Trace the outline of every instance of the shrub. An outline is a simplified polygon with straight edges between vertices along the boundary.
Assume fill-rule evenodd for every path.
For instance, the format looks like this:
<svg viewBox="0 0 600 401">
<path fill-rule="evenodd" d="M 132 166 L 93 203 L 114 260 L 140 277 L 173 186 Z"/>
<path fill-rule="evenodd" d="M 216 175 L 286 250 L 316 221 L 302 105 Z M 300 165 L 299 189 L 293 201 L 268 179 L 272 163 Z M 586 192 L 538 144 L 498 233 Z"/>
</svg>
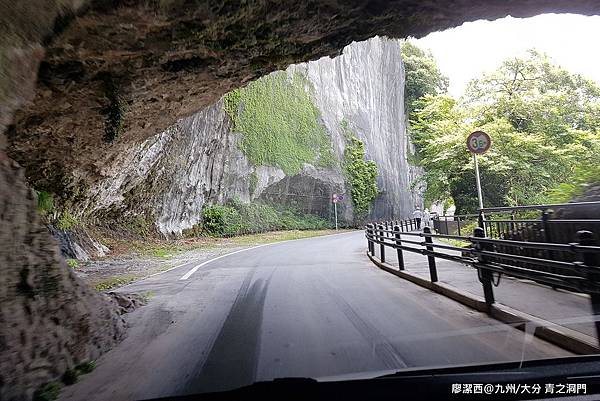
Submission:
<svg viewBox="0 0 600 401">
<path fill-rule="evenodd" d="M 79 222 L 76 218 L 76 217 L 72 215 L 68 209 L 66 209 L 61 213 L 56 225 L 59 229 L 64 231 L 73 229 L 75 226 L 79 224 Z"/>
<path fill-rule="evenodd" d="M 209 235 L 220 236 L 231 236 L 237 234 L 241 228 L 241 217 L 237 210 L 232 207 L 223 205 L 212 205 L 203 209 L 203 226 L 205 230 Z"/>
<path fill-rule="evenodd" d="M 52 401 L 57 399 L 60 393 L 62 386 L 59 382 L 51 382 L 42 386 L 35 391 L 33 397 L 33 401 Z"/>
<path fill-rule="evenodd" d="M 96 365 L 95 361 L 88 361 L 90 362 L 85 362 L 78 365 L 76 368 L 80 373 L 81 374 L 87 374 L 91 372 L 95 369 Z"/>
<path fill-rule="evenodd" d="M 71 385 L 77 382 L 79 378 L 79 372 L 75 369 L 69 369 L 63 374 L 62 378 L 62 382 L 66 385 Z"/>
<path fill-rule="evenodd" d="M 292 210 L 280 210 L 268 205 L 256 203 L 244 203 L 233 199 L 225 205 L 215 205 L 207 206 L 203 211 L 203 227 L 205 232 L 214 236 L 229 236 L 279 230 L 298 230 L 321 229 L 329 228 L 331 224 L 318 216 L 306 214 Z"/>
</svg>

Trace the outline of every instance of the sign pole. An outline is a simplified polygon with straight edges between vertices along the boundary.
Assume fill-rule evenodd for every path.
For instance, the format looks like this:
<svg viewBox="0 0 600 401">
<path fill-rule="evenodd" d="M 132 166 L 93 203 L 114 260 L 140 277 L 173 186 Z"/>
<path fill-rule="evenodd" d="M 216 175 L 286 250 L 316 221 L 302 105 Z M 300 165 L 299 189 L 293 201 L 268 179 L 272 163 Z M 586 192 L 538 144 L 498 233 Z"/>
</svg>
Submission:
<svg viewBox="0 0 600 401">
<path fill-rule="evenodd" d="M 337 232 L 338 228 L 338 224 L 337 207 L 337 202 L 334 202 L 335 219 L 335 229 Z"/>
<path fill-rule="evenodd" d="M 491 145 L 491 139 L 489 135 L 482 131 L 474 131 L 467 138 L 467 148 L 473 155 L 474 164 L 479 206 L 479 224 L 483 230 L 483 235 L 486 236 L 485 218 L 483 208 L 483 199 L 479 169 L 477 155 L 486 153 L 489 149 Z"/>
<path fill-rule="evenodd" d="M 483 200 L 481 184 L 480 177 L 477 155 L 473 153 L 474 164 L 475 168 L 476 182 L 478 194 L 479 205 L 479 209 L 483 209 Z"/>
</svg>

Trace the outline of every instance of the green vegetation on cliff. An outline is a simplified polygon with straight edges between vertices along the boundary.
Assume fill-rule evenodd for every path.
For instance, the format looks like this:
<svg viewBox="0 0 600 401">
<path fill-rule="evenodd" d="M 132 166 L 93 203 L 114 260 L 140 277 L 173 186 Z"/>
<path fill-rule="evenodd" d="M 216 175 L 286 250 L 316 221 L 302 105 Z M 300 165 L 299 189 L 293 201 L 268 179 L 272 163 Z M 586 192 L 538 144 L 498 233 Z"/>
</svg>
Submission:
<svg viewBox="0 0 600 401">
<path fill-rule="evenodd" d="M 348 182 L 350 186 L 351 197 L 354 208 L 355 216 L 359 218 L 364 217 L 367 213 L 378 193 L 376 180 L 377 174 L 377 166 L 374 161 L 365 160 L 365 151 L 363 142 L 361 141 L 349 131 L 347 124 L 341 123 L 346 132 L 346 136 L 348 143 L 344 152 L 344 166 Z"/>
<path fill-rule="evenodd" d="M 313 103 L 306 89 L 309 84 L 305 77 L 297 73 L 289 76 L 284 72 L 277 72 L 251 83 L 247 87 L 235 90 L 224 96 L 224 109 L 230 116 L 234 124 L 234 129 L 242 134 L 241 149 L 254 165 L 271 165 L 279 167 L 288 175 L 294 175 L 300 172 L 304 163 L 323 166 L 331 166 L 335 163 L 331 142 L 324 127 L 319 123 L 319 112 Z"/>
<path fill-rule="evenodd" d="M 204 208 L 203 213 L 203 231 L 212 236 L 229 236 L 278 230 L 305 230 L 330 228 L 331 224 L 322 218 L 289 210 L 279 210 L 271 206 L 261 204 L 245 203 L 237 201 L 231 201 L 224 205 L 211 205 Z"/>
</svg>

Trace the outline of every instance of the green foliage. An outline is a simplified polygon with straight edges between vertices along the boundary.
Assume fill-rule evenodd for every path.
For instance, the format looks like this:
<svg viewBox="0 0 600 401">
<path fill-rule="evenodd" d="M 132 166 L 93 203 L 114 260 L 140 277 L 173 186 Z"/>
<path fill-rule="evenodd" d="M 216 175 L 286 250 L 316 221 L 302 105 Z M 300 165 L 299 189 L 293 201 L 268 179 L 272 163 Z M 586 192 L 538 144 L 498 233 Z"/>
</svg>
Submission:
<svg viewBox="0 0 600 401">
<path fill-rule="evenodd" d="M 68 266 L 74 269 L 75 268 L 79 267 L 79 263 L 78 260 L 74 259 L 66 259 L 66 262 Z"/>
<path fill-rule="evenodd" d="M 119 277 L 114 277 L 98 282 L 94 284 L 94 288 L 98 291 L 104 292 L 109 290 L 129 284 L 140 277 L 133 275 L 126 275 Z"/>
<path fill-rule="evenodd" d="M 90 373 L 95 369 L 96 365 L 95 361 L 89 361 L 80 364 L 76 366 L 76 368 L 80 373 L 81 374 L 86 374 Z"/>
<path fill-rule="evenodd" d="M 49 193 L 44 191 L 36 191 L 37 195 L 38 203 L 37 208 L 39 213 L 43 216 L 47 216 L 51 214 L 54 210 L 54 200 L 53 195 Z"/>
<path fill-rule="evenodd" d="M 378 193 L 376 180 L 377 174 L 377 167 L 374 161 L 369 161 L 365 160 L 365 151 L 363 142 L 353 135 L 348 136 L 349 142 L 344 152 L 344 165 L 347 178 L 351 188 L 350 192 L 355 214 L 357 218 L 365 217 Z"/>
<path fill-rule="evenodd" d="M 231 236 L 237 234 L 241 229 L 241 217 L 238 211 L 233 207 L 222 205 L 211 205 L 203 209 L 203 226 L 207 233 L 216 236 Z"/>
<path fill-rule="evenodd" d="M 72 369 L 68 369 L 63 375 L 61 381 L 66 385 L 71 385 L 77 382 L 80 376 L 84 374 L 88 374 L 94 370 L 96 366 L 94 360 L 89 362 L 81 363 Z"/>
<path fill-rule="evenodd" d="M 211 205 L 204 208 L 203 213 L 203 228 L 211 236 L 231 236 L 252 233 L 281 230 L 305 230 L 330 228 L 330 223 L 316 216 L 305 214 L 290 210 L 279 210 L 271 206 L 257 203 L 245 203 L 233 200 L 224 205 Z"/>
<path fill-rule="evenodd" d="M 572 179 L 568 182 L 563 182 L 550 189 L 548 192 L 548 201 L 552 203 L 562 203 L 567 202 L 583 194 L 587 188 L 593 185 L 600 185 L 600 164 L 588 164 L 576 167 Z"/>
<path fill-rule="evenodd" d="M 441 73 L 431 53 L 421 49 L 414 44 L 408 41 L 404 41 L 401 48 L 401 54 L 405 70 L 405 90 L 404 95 L 405 105 L 405 109 L 409 115 L 414 109 L 414 102 L 422 97 L 426 95 L 435 95 L 441 93 L 445 93 L 449 84 L 448 78 Z"/>
<path fill-rule="evenodd" d="M 600 89 L 591 82 L 551 64 L 546 57 L 532 51 L 527 59 L 508 60 L 495 72 L 472 82 L 464 98 L 459 102 L 445 95 L 426 95 L 415 102 L 415 110 L 411 116 L 411 137 L 417 148 L 419 164 L 426 170 L 423 179 L 426 183 L 426 203 L 453 198 L 457 208 L 456 213 L 474 212 L 478 207 L 472 156 L 466 149 L 465 140 L 469 133 L 477 129 L 487 132 L 492 137 L 492 147 L 488 153 L 478 157 L 484 196 L 484 206 L 505 206 L 549 202 L 552 192 L 557 198 L 562 191 L 562 199 L 573 196 L 594 173 L 578 173 L 582 161 L 588 160 L 592 166 L 600 159 Z"/>
<path fill-rule="evenodd" d="M 277 72 L 251 83 L 247 87 L 228 93 L 224 98 L 224 108 L 233 120 L 235 130 L 242 134 L 241 149 L 254 165 L 271 165 L 279 167 L 288 175 L 294 175 L 300 172 L 304 163 L 308 163 L 323 166 L 331 166 L 335 163 L 331 142 L 324 127 L 319 123 L 319 112 L 312 102 L 305 87 L 309 84 L 301 74 L 295 74 L 290 77 L 284 72 Z"/>
<path fill-rule="evenodd" d="M 543 134 L 546 139 L 561 144 L 572 142 L 571 132 L 579 130 L 597 133 L 600 128 L 600 88 L 592 81 L 577 74 L 573 74 L 554 64 L 546 55 L 530 49 L 527 58 L 517 58 L 505 60 L 497 70 L 469 83 L 465 98 L 465 104 L 474 108 L 480 121 L 489 121 L 496 118 L 505 118 L 518 132 L 533 132 Z"/>
<path fill-rule="evenodd" d="M 155 249 L 151 252 L 154 257 L 163 258 L 168 258 L 173 255 L 172 254 L 169 250 L 165 249 Z"/>
<path fill-rule="evenodd" d="M 57 399 L 59 395 L 62 388 L 62 384 L 58 382 L 51 382 L 45 384 L 35 391 L 33 397 L 33 401 L 53 401 Z"/>
<path fill-rule="evenodd" d="M 253 195 L 255 191 L 258 184 L 258 176 L 256 172 L 257 171 L 253 171 L 250 176 L 249 179 L 249 191 L 250 195 Z"/>
<path fill-rule="evenodd" d="M 63 374 L 62 378 L 62 382 L 66 385 L 71 385 L 77 382 L 79 378 L 79 372 L 75 369 L 69 369 Z"/>
<path fill-rule="evenodd" d="M 71 230 L 79 224 L 79 220 L 74 216 L 71 213 L 68 209 L 64 209 L 61 213 L 57 221 L 56 226 L 59 229 L 64 231 Z"/>
<path fill-rule="evenodd" d="M 227 93 L 223 98 L 223 108 L 227 113 L 235 124 L 238 115 L 241 98 L 241 89 L 236 89 Z"/>
</svg>

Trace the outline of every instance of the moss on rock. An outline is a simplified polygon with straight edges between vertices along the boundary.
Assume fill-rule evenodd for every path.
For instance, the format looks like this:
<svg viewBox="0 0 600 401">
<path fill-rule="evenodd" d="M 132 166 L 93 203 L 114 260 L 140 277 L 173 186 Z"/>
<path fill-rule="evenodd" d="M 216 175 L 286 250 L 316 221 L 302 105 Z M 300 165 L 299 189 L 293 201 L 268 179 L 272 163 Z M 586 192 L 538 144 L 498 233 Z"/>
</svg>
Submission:
<svg viewBox="0 0 600 401">
<path fill-rule="evenodd" d="M 309 84 L 305 77 L 297 73 L 289 76 L 284 72 L 277 72 L 256 81 L 241 89 L 230 92 L 224 98 L 224 109 L 230 116 L 234 124 L 234 129 L 242 134 L 241 148 L 253 165 L 270 165 L 279 167 L 288 175 L 294 175 L 300 172 L 304 163 L 323 166 L 333 166 L 334 160 L 331 141 L 324 127 L 319 122 L 319 111 L 313 103 L 307 88 Z"/>
</svg>

